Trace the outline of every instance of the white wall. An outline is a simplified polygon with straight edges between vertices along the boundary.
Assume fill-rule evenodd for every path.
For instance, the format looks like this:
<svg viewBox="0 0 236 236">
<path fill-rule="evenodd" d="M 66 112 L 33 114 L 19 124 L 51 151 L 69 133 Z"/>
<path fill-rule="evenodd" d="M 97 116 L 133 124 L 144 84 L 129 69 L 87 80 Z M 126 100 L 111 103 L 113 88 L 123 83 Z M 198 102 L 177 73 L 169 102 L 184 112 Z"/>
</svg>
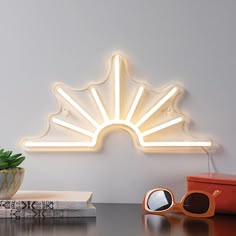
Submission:
<svg viewBox="0 0 236 236">
<path fill-rule="evenodd" d="M 211 157 L 218 172 L 236 174 L 236 129 L 235 124 L 236 108 L 235 104 L 236 66 L 236 4 L 234 0 L 191 1 L 187 0 L 171 1 L 145 1 L 129 0 L 113 1 L 44 0 L 36 1 L 26 0 L 18 1 L 0 0 L 0 141 L 0 145 L 18 152 L 22 151 L 17 143 L 21 137 L 38 135 L 46 128 L 47 116 L 57 110 L 57 102 L 51 91 L 51 87 L 54 82 L 62 82 L 72 87 L 83 88 L 88 82 L 102 80 L 106 74 L 106 59 L 116 50 L 122 50 L 131 60 L 134 77 L 143 79 L 157 88 L 175 80 L 182 81 L 186 90 L 186 95 L 181 103 L 181 110 L 190 114 L 194 121 L 192 133 L 210 134 L 222 146 L 222 150 Z M 134 148 L 131 137 L 125 132 L 121 131 L 112 133 L 106 137 L 103 150 L 97 153 L 24 153 L 27 157 L 24 165 L 26 173 L 22 189 L 59 190 L 89 190 L 94 192 L 94 202 L 140 202 L 145 192 L 154 187 L 170 187 L 180 197 L 185 191 L 185 175 L 207 171 L 207 159 L 205 154 L 196 155 L 144 154 Z"/>
</svg>

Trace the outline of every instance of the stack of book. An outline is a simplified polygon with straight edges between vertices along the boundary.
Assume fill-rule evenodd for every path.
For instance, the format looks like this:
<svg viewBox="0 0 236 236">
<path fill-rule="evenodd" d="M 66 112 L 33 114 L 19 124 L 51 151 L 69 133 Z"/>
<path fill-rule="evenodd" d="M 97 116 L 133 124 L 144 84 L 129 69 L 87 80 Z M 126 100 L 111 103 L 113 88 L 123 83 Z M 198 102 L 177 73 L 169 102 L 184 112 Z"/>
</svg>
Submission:
<svg viewBox="0 0 236 236">
<path fill-rule="evenodd" d="M 0 218 L 34 218 L 57 217 L 96 217 L 96 210 L 95 206 L 91 203 L 92 197 L 92 192 L 66 191 L 19 191 L 10 199 L 4 200 L 0 199 Z"/>
</svg>

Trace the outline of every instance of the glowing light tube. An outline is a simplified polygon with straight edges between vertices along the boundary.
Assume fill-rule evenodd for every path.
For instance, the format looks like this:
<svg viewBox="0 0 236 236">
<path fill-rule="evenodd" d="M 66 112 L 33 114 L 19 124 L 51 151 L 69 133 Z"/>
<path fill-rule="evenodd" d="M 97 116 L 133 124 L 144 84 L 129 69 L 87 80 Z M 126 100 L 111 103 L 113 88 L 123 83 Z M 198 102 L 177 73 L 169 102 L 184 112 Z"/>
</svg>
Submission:
<svg viewBox="0 0 236 236">
<path fill-rule="evenodd" d="M 68 95 L 62 88 L 58 88 L 57 91 L 66 101 L 70 104 L 85 118 L 90 122 L 93 126 L 98 127 L 98 123 L 84 110 L 81 106 L 78 106 L 80 105 Z"/>
<path fill-rule="evenodd" d="M 129 121 L 131 120 L 134 113 L 139 102 L 144 90 L 144 87 L 141 86 L 138 91 L 136 95 L 134 100 L 130 109 L 126 120 Z"/>
<path fill-rule="evenodd" d="M 101 114 L 102 114 L 104 121 L 105 121 L 109 120 L 108 116 L 103 104 L 102 103 L 100 98 L 95 88 L 91 88 L 90 90 L 97 105 Z"/>
<path fill-rule="evenodd" d="M 90 142 L 41 142 L 31 141 L 27 141 L 26 143 L 25 141 L 25 146 L 29 148 L 62 148 L 67 147 L 71 148 L 76 147 L 93 147 L 94 145 L 94 143 Z"/>
<path fill-rule="evenodd" d="M 184 142 L 144 142 L 143 145 L 145 147 L 210 147 L 212 146 L 212 142 L 207 141 L 207 142 L 198 141 L 192 142 L 186 141 L 182 141 Z"/>
<path fill-rule="evenodd" d="M 178 118 L 172 120 L 164 123 L 153 128 L 143 132 L 142 134 L 143 136 L 144 137 L 148 135 L 152 134 L 164 129 L 179 123 L 183 121 L 183 118 L 182 117 L 178 117 Z"/>
<path fill-rule="evenodd" d="M 128 132 L 132 137 L 136 147 L 143 151 L 159 152 L 163 150 L 165 152 L 178 150 L 191 151 L 191 149 L 196 149 L 203 150 L 202 146 L 210 149 L 214 144 L 208 140 L 194 139 L 182 130 L 182 132 L 176 132 L 175 125 L 184 121 L 184 117 L 176 112 L 169 114 L 166 109 L 161 110 L 162 106 L 169 107 L 173 106 L 177 95 L 180 89 L 177 84 L 163 90 L 161 97 L 155 93 L 152 94 L 156 97 L 155 104 L 150 105 L 149 100 L 145 98 L 145 91 L 150 91 L 143 83 L 133 82 L 131 87 L 127 80 L 129 76 L 126 66 L 126 61 L 121 54 L 116 54 L 112 57 L 108 75 L 109 84 L 102 83 L 90 84 L 87 88 L 76 92 L 87 95 L 88 89 L 92 100 L 91 107 L 82 107 L 83 103 L 79 101 L 74 93 L 69 93 L 70 89 L 66 89 L 65 85 L 58 84 L 55 88 L 62 109 L 58 113 L 51 116 L 48 129 L 43 135 L 33 138 L 27 138 L 20 141 L 24 149 L 28 151 L 89 151 L 96 151 L 102 144 L 102 140 L 108 131 L 114 129 L 123 129 Z M 75 117 L 71 117 L 63 118 L 63 109 L 71 111 L 75 110 L 79 115 Z M 159 132 L 167 128 L 171 138 L 163 133 L 163 137 Z M 159 115 L 160 112 L 160 116 L 154 117 L 158 120 L 148 119 L 154 115 Z M 111 107 L 106 102 L 109 98 L 111 101 Z M 144 122 L 146 125 L 149 121 L 148 128 L 144 129 Z M 58 133 L 57 128 L 66 133 Z M 131 106 L 126 109 L 125 103 Z M 80 122 L 80 118 L 87 122 Z M 135 96 L 129 99 L 131 94 Z M 139 113 L 147 109 L 145 113 Z M 149 135 L 153 135 L 147 138 L 145 138 Z M 138 118 L 134 119 L 137 114 Z M 68 135 L 72 135 L 71 139 Z"/>
<path fill-rule="evenodd" d="M 164 104 L 178 91 L 178 87 L 175 87 L 168 93 L 159 101 L 142 117 L 136 124 L 137 127 L 139 127 L 148 119 Z"/>
<path fill-rule="evenodd" d="M 52 121 L 56 124 L 69 129 L 77 132 L 90 137 L 93 137 L 93 133 L 92 133 L 89 131 L 81 128 L 77 126 L 67 122 L 61 120 L 57 118 L 53 117 Z"/>
<path fill-rule="evenodd" d="M 115 59 L 114 66 L 114 72 L 115 88 L 115 119 L 118 120 L 120 119 L 120 56 L 118 55 L 116 55 L 114 61 Z"/>
</svg>

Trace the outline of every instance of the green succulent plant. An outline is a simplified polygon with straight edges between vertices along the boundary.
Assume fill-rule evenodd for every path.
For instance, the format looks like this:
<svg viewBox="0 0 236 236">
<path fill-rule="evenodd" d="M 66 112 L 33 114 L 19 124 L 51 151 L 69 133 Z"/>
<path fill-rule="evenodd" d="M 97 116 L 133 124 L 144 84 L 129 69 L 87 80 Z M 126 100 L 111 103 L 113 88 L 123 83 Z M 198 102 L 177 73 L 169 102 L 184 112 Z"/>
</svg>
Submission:
<svg viewBox="0 0 236 236">
<path fill-rule="evenodd" d="M 25 159 L 25 158 L 21 153 L 15 154 L 11 154 L 14 152 L 10 151 L 5 151 L 4 149 L 0 149 L 0 170 L 6 169 L 15 168 L 21 164 Z"/>
</svg>

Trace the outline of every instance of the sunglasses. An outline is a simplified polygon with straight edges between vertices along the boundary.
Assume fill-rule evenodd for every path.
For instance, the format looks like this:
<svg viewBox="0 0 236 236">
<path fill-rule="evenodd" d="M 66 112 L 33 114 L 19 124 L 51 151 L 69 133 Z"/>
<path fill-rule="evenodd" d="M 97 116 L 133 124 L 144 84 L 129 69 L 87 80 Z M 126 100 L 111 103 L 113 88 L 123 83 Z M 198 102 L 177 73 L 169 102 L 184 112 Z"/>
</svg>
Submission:
<svg viewBox="0 0 236 236">
<path fill-rule="evenodd" d="M 210 217 L 214 215 L 215 211 L 215 199 L 222 191 L 216 190 L 211 194 L 207 192 L 201 191 L 189 191 L 182 199 L 180 203 L 176 203 L 173 194 L 170 190 L 161 188 L 156 188 L 148 191 L 144 198 L 142 205 L 143 211 L 150 214 L 164 214 L 168 212 L 173 210 L 184 213 L 186 215 L 194 217 Z"/>
</svg>

